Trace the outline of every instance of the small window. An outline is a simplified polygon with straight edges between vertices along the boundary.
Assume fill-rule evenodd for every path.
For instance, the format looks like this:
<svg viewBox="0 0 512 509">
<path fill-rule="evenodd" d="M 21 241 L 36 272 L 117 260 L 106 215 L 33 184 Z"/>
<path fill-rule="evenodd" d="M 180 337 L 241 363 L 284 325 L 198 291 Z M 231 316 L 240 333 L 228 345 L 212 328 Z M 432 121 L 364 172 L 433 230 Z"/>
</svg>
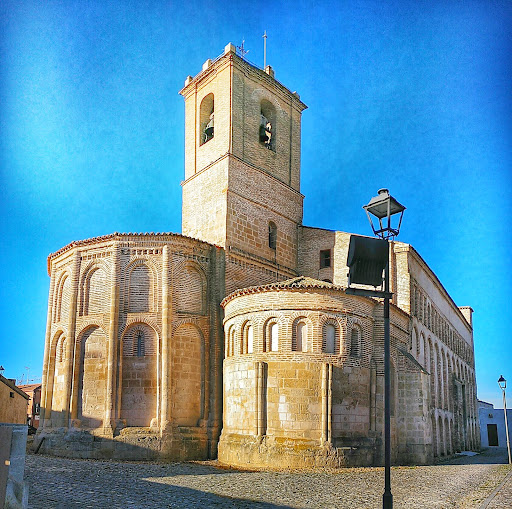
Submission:
<svg viewBox="0 0 512 509">
<path fill-rule="evenodd" d="M 230 331 L 230 337 L 228 345 L 228 356 L 232 356 L 234 355 L 235 341 L 235 332 L 236 332 L 234 327 L 232 327 Z"/>
<path fill-rule="evenodd" d="M 321 250 L 320 253 L 320 268 L 327 268 L 331 266 L 331 250 L 329 249 L 327 250 Z"/>
<path fill-rule="evenodd" d="M 15 396 L 14 397 L 14 392 L 10 392 L 10 398 L 14 398 Z"/>
<path fill-rule="evenodd" d="M 268 232 L 268 243 L 270 248 L 275 250 L 276 249 L 277 241 L 277 228 L 275 224 L 271 221 L 270 223 L 269 221 Z"/>
<path fill-rule="evenodd" d="M 250 325 L 246 327 L 246 338 L 247 344 L 246 353 L 251 354 L 249 353 L 253 353 L 254 347 L 253 327 L 254 326 Z"/>
<path fill-rule="evenodd" d="M 278 325 L 277 323 L 273 323 L 270 327 L 270 340 L 271 338 L 270 345 L 270 351 L 278 351 Z"/>
<path fill-rule="evenodd" d="M 307 351 L 307 325 L 302 321 L 298 321 L 300 322 L 295 323 L 294 328 L 292 340 L 292 350 L 300 352 Z"/>
<path fill-rule="evenodd" d="M 141 357 L 145 356 L 145 346 L 144 335 L 142 331 L 137 331 L 136 336 L 136 353 L 137 357 Z"/>
<path fill-rule="evenodd" d="M 334 354 L 336 346 L 336 327 L 332 324 L 327 324 L 324 326 L 323 337 L 323 352 L 328 353 Z"/>
<path fill-rule="evenodd" d="M 354 357 L 359 357 L 360 353 L 360 347 L 361 331 L 359 327 L 358 326 L 354 326 L 351 331 L 351 332 L 350 355 Z"/>
<path fill-rule="evenodd" d="M 254 329 L 252 325 L 248 325 L 244 328 L 243 332 L 242 345 L 242 349 L 240 353 L 254 353 Z"/>
</svg>

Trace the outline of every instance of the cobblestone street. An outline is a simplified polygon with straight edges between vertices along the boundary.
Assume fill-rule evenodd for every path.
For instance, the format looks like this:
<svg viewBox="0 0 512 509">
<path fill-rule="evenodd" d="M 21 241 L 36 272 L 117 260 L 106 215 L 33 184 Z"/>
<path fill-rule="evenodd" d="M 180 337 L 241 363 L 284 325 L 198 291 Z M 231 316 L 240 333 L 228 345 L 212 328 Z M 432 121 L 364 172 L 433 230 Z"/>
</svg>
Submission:
<svg viewBox="0 0 512 509">
<path fill-rule="evenodd" d="M 35 509 L 70 508 L 206 508 L 211 507 L 236 508 L 380 508 L 383 489 L 383 468 L 344 469 L 339 471 L 301 471 L 249 472 L 216 468 L 215 462 L 183 463 L 143 463 L 65 459 L 29 454 L 26 463 L 26 479 L 29 485 L 29 507 Z M 435 466 L 397 467 L 392 469 L 392 488 L 395 508 L 475 508 L 502 509 L 512 507 L 512 469 L 506 464 L 506 451 L 501 449 L 471 457 L 458 457 Z"/>
</svg>

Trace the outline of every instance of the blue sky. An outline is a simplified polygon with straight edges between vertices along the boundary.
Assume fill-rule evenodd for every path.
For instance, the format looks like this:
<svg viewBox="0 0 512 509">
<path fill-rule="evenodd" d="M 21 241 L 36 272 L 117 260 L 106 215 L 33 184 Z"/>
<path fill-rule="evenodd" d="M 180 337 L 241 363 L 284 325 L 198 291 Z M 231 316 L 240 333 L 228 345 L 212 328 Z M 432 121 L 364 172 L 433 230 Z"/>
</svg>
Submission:
<svg viewBox="0 0 512 509">
<path fill-rule="evenodd" d="M 0 5 L 0 155 L 2 260 L 0 361 L 7 377 L 20 378 L 30 366 L 30 377 L 41 376 L 49 281 L 46 269 L 46 256 L 72 241 L 115 232 L 181 231 L 181 186 L 184 158 L 183 100 L 178 94 L 187 75 L 197 75 L 204 60 L 218 56 L 229 41 L 239 45 L 244 38 L 250 62 L 263 66 L 263 30 L 268 31 L 267 62 L 274 67 L 277 79 L 300 95 L 309 108 L 303 115 L 302 150 L 302 191 L 305 197 L 304 225 L 370 234 L 362 206 L 384 186 L 407 207 L 399 240 L 412 244 L 429 264 L 457 304 L 473 306 L 478 396 L 501 407 L 501 394 L 496 382 L 501 373 L 512 382 L 511 304 L 512 274 L 511 266 L 512 114 L 512 4 L 508 1 L 431 1 L 247 2 L 189 1 L 185 2 L 47 1 L 4 0 Z"/>
</svg>

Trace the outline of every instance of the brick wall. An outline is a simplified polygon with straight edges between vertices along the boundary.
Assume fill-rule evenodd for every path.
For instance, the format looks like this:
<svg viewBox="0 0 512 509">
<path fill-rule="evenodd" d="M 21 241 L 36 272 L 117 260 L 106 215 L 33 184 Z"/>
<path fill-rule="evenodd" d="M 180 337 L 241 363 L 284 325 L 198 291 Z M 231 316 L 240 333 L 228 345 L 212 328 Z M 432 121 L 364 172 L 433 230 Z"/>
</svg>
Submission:
<svg viewBox="0 0 512 509">
<path fill-rule="evenodd" d="M 221 407 L 215 395 L 220 383 L 218 318 L 224 283 L 223 269 L 217 276 L 217 248 L 199 241 L 173 234 L 131 235 L 114 235 L 73 244 L 50 257 L 52 280 L 43 387 L 44 433 L 55 433 L 71 424 L 79 442 L 79 433 L 88 432 L 115 442 L 109 451 L 90 449 L 91 456 L 113 454 L 112 449 L 121 457 L 133 457 L 129 444 L 138 437 L 129 433 L 130 428 L 143 427 L 148 436 L 157 431 L 164 433 L 166 438 L 159 441 L 160 454 L 168 458 L 207 457 L 216 446 Z M 45 443 L 49 451 L 69 455 L 75 453 L 63 443 L 52 439 Z M 176 440 L 185 440 L 183 447 L 176 448 Z M 196 438 L 183 438 L 189 432 Z M 222 268 L 222 256 L 218 261 Z"/>
<path fill-rule="evenodd" d="M 370 299 L 346 295 L 343 291 L 326 288 L 278 289 L 264 286 L 260 291 L 241 292 L 225 301 L 224 426 L 219 447 L 219 460 L 228 463 L 243 463 L 249 461 L 253 464 L 287 466 L 329 464 L 335 457 L 338 464 L 370 464 L 383 458 L 378 439 L 383 429 L 383 407 L 371 402 L 372 394 L 375 402 L 379 402 L 383 392 L 383 327 L 382 306 Z M 408 316 L 396 308 L 392 308 L 393 414 L 393 441 L 417 444 L 418 435 L 410 436 L 396 423 L 405 423 L 406 430 L 419 425 L 418 415 L 407 406 L 417 404 L 412 393 L 399 390 L 399 371 L 401 352 L 408 346 Z M 324 329 L 327 324 L 333 324 L 337 328 L 335 353 L 325 353 Z M 271 323 L 277 324 L 278 348 L 273 350 L 270 346 Z M 427 461 L 425 438 L 419 445 L 415 458 Z M 297 351 L 296 327 L 302 322 L 302 351 Z M 259 454 L 258 435 L 263 435 L 268 454 Z M 360 328 L 361 336 L 357 345 L 353 344 L 351 331 L 356 327 Z M 421 377 L 421 367 L 414 363 L 409 370 L 417 377 Z M 248 346 L 247 330 L 251 326 L 252 351 Z M 352 448 L 360 452 L 354 456 L 341 452 Z M 297 453 L 305 446 L 308 442 L 308 454 Z M 321 454 L 330 448 L 333 453 L 327 457 Z M 395 455 L 395 459 L 402 461 L 407 457 Z"/>
</svg>

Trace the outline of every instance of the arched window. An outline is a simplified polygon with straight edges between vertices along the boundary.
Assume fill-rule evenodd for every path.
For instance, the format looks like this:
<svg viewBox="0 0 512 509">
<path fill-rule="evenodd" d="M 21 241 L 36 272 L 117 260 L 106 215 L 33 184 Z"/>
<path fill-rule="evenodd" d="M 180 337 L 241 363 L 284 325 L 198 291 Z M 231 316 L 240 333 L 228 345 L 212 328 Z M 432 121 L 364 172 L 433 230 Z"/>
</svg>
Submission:
<svg viewBox="0 0 512 509">
<path fill-rule="evenodd" d="M 230 331 L 230 336 L 228 346 L 228 354 L 229 356 L 233 356 L 234 355 L 235 337 L 235 327 L 232 327 Z"/>
<path fill-rule="evenodd" d="M 241 353 L 249 353 L 247 354 L 253 353 L 254 349 L 254 329 L 252 325 L 248 324 L 243 328 L 242 348 Z"/>
<path fill-rule="evenodd" d="M 214 137 L 214 94 L 208 94 L 202 101 L 200 107 L 200 145 L 202 145 L 210 140 Z"/>
<path fill-rule="evenodd" d="M 292 339 L 292 351 L 307 351 L 307 327 L 305 321 L 297 321 L 294 325 Z"/>
<path fill-rule="evenodd" d="M 277 323 L 272 323 L 270 326 L 270 351 L 278 351 L 278 346 L 279 342 L 278 338 L 279 328 Z"/>
<path fill-rule="evenodd" d="M 259 134 L 259 141 L 264 147 L 270 150 L 275 151 L 276 144 L 275 140 L 276 136 L 276 132 L 275 123 L 276 115 L 274 106 L 268 100 L 263 100 L 261 103 L 260 119 Z"/>
<path fill-rule="evenodd" d="M 225 331 L 225 356 L 226 358 L 230 356 L 230 341 L 232 328 L 229 328 L 231 329 Z"/>
<path fill-rule="evenodd" d="M 359 357 L 360 355 L 361 330 L 359 326 L 357 325 L 356 325 L 352 327 L 351 334 L 350 351 L 350 355 L 354 357 Z"/>
<path fill-rule="evenodd" d="M 424 365 L 425 358 L 424 354 L 425 348 L 425 337 L 423 333 L 421 333 L 419 337 L 419 341 L 417 347 L 417 359 L 420 364 Z"/>
<path fill-rule="evenodd" d="M 277 227 L 274 222 L 270 221 L 268 227 L 268 244 L 270 248 L 275 250 L 276 249 L 277 241 Z"/>
<path fill-rule="evenodd" d="M 54 310 L 54 322 L 61 322 L 63 315 L 66 320 L 68 314 L 70 299 L 70 294 L 71 288 L 70 279 L 66 273 L 60 281 L 58 285 L 57 290 L 56 306 Z"/>
<path fill-rule="evenodd" d="M 333 324 L 329 323 L 323 326 L 323 349 L 324 353 L 329 353 L 333 354 L 336 353 L 336 328 Z"/>
<path fill-rule="evenodd" d="M 65 358 L 65 353 L 66 355 L 65 348 L 65 343 L 66 339 L 62 334 L 59 338 L 56 348 L 56 360 L 57 362 L 61 362 L 66 359 Z"/>
<path fill-rule="evenodd" d="M 136 351 L 136 355 L 137 357 L 141 357 L 145 356 L 145 342 L 144 333 L 140 330 L 136 332 L 135 338 L 136 344 L 134 350 Z"/>
</svg>

